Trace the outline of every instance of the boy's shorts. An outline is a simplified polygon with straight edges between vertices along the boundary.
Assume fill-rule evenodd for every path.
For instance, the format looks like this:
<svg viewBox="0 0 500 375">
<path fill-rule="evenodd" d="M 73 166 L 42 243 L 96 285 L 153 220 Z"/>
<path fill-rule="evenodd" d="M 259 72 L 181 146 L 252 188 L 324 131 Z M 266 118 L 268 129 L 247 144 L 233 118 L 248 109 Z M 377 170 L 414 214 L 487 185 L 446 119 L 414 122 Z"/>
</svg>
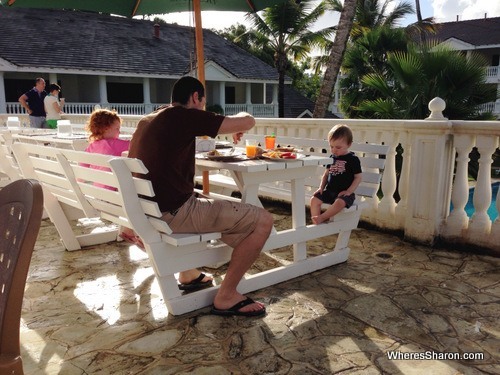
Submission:
<svg viewBox="0 0 500 375">
<path fill-rule="evenodd" d="M 322 190 L 324 191 L 314 194 L 315 197 L 319 199 L 324 203 L 331 204 L 338 198 L 344 201 L 346 205 L 345 207 L 348 208 L 352 206 L 355 200 L 355 195 L 354 193 L 350 195 L 338 196 L 338 192 L 334 192 L 327 190 Z"/>
<path fill-rule="evenodd" d="M 203 198 L 196 198 L 193 194 L 179 209 L 173 216 L 170 212 L 163 213 L 162 219 L 167 222 L 174 233 L 199 233 L 222 232 L 221 240 L 228 245 L 234 248 L 239 244 L 255 230 L 258 221 L 260 208 L 249 204 L 240 203 L 223 200 L 211 200 Z"/>
</svg>

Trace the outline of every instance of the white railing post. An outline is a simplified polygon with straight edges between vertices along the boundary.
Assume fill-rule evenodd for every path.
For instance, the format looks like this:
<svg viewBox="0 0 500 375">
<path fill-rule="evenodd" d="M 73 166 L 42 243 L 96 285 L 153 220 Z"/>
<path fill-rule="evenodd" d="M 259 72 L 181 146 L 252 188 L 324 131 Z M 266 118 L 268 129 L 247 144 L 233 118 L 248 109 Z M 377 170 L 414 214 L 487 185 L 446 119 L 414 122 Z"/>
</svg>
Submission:
<svg viewBox="0 0 500 375">
<path fill-rule="evenodd" d="M 383 196 L 378 206 L 377 220 L 381 221 L 383 226 L 389 229 L 396 229 L 399 225 L 395 219 L 395 213 L 396 203 L 393 196 L 396 190 L 397 185 L 396 176 L 396 165 L 395 161 L 396 153 L 396 148 L 398 144 L 398 132 L 395 131 L 389 135 L 384 143 L 390 147 L 386 156 L 386 162 L 381 185 Z"/>
<path fill-rule="evenodd" d="M 498 137 L 493 137 L 485 135 L 479 135 L 476 139 L 476 146 L 480 155 L 479 164 L 479 169 L 473 198 L 474 210 L 475 211 L 470 221 L 467 236 L 471 242 L 481 246 L 486 244 L 491 230 L 491 221 L 488 215 L 487 211 L 491 203 L 492 196 L 491 181 L 491 172 L 492 156 L 498 146 Z"/>
<path fill-rule="evenodd" d="M 457 153 L 456 162 L 456 171 L 452 189 L 451 201 L 453 205 L 453 209 L 450 214 L 443 229 L 443 236 L 454 241 L 460 242 L 468 226 L 469 219 L 465 210 L 469 195 L 468 176 L 468 169 L 469 155 L 473 147 L 474 137 L 471 135 L 454 135 L 454 147 Z"/>
<path fill-rule="evenodd" d="M 427 118 L 425 123 L 416 124 L 415 128 L 411 130 L 412 136 L 412 153 L 411 168 L 408 193 L 408 206 L 405 224 L 405 237 L 424 243 L 433 244 L 439 234 L 444 221 L 448 214 L 451 192 L 451 182 L 453 170 L 453 149 L 450 133 L 452 124 L 441 114 L 445 107 L 444 100 L 435 97 L 429 104 L 431 115 Z"/>
<path fill-rule="evenodd" d="M 407 209 L 408 189 L 409 181 L 411 158 L 411 146 L 410 137 L 407 131 L 405 131 L 400 133 L 400 140 L 403 151 L 402 156 L 402 165 L 400 174 L 399 179 L 398 187 L 398 191 L 400 199 L 395 209 L 396 220 L 395 221 L 399 223 L 405 223 L 406 219 Z"/>
</svg>

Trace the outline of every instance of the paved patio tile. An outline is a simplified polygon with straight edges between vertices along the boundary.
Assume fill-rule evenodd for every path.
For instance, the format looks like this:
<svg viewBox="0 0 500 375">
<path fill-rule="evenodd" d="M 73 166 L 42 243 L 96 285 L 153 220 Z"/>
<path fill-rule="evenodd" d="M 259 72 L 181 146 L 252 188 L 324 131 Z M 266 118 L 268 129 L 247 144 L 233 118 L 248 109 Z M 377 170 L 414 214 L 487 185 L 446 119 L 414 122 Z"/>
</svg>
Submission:
<svg viewBox="0 0 500 375">
<path fill-rule="evenodd" d="M 279 374 L 489 374 L 498 373 L 500 338 L 500 258 L 455 252 L 451 249 L 433 249 L 404 242 L 396 236 L 363 229 L 354 230 L 350 241 L 351 253 L 348 262 L 255 292 L 251 296 L 266 303 L 268 312 L 264 318 L 222 317 L 210 315 L 208 308 L 180 316 L 169 316 L 145 254 L 125 243 L 113 243 L 71 252 L 63 250 L 51 221 L 44 220 L 33 257 L 23 307 L 21 338 L 25 374 Z M 268 263 L 285 262 L 290 258 L 285 249 L 260 257 L 254 269 L 264 269 Z M 431 359 L 396 360 L 388 358 L 388 352 L 427 354 Z M 484 360 L 446 359 L 453 352 L 474 352 L 484 354 Z M 315 252 L 334 245 L 334 237 L 310 242 L 310 251 Z M 270 209 L 281 220 L 287 221 L 287 206 L 271 205 Z M 225 267 L 209 269 L 219 281 Z"/>
</svg>

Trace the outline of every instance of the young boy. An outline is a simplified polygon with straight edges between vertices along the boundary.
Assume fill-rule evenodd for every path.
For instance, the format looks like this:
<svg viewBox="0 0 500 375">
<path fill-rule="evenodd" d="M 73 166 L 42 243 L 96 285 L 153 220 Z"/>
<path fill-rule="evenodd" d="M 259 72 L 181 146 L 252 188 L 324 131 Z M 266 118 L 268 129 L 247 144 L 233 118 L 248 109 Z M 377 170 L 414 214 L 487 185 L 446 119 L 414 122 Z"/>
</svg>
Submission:
<svg viewBox="0 0 500 375">
<path fill-rule="evenodd" d="M 359 158 L 349 151 L 353 138 L 351 129 L 345 125 L 336 125 L 329 131 L 328 136 L 330 147 L 332 153 L 333 163 L 327 166 L 318 189 L 314 194 L 310 201 L 311 213 L 311 219 L 314 224 L 319 224 L 328 220 L 346 207 L 348 208 L 354 203 L 355 197 L 354 191 L 358 186 L 361 181 L 361 168 Z M 321 205 L 324 203 L 332 204 L 325 212 L 321 213 Z"/>
</svg>

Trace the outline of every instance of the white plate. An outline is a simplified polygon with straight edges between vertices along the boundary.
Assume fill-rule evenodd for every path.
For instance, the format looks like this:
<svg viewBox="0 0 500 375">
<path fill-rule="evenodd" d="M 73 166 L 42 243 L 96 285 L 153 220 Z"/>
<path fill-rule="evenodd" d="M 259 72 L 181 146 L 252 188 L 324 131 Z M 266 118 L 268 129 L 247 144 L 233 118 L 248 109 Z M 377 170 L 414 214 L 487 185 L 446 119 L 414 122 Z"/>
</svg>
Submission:
<svg viewBox="0 0 500 375">
<path fill-rule="evenodd" d="M 236 160 L 245 158 L 243 154 L 240 152 L 233 152 L 232 154 L 228 154 L 222 153 L 219 155 L 208 155 L 208 153 L 204 153 L 202 154 L 204 158 L 214 161 L 225 161 Z"/>
<path fill-rule="evenodd" d="M 296 156 L 298 156 L 294 159 L 289 159 L 291 158 L 286 159 L 282 158 L 272 158 L 267 156 L 263 154 L 261 156 L 263 159 L 272 161 L 283 162 L 291 162 L 299 160 L 305 157 L 305 155 L 303 154 L 297 153 Z"/>
</svg>

